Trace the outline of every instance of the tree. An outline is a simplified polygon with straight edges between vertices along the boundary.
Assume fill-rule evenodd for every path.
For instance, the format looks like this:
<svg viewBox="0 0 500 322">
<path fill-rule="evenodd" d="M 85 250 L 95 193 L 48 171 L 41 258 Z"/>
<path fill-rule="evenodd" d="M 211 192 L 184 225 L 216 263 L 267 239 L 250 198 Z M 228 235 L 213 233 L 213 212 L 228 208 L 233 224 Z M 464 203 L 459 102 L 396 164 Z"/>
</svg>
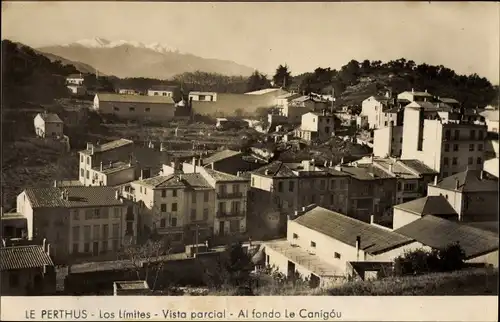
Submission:
<svg viewBox="0 0 500 322">
<path fill-rule="evenodd" d="M 271 85 L 269 81 L 266 76 L 267 75 L 261 74 L 257 69 L 248 79 L 247 83 L 248 83 L 247 87 L 247 91 L 252 92 L 250 91 L 255 91 L 263 89 L 269 88 Z"/>
<path fill-rule="evenodd" d="M 279 65 L 273 77 L 274 86 L 281 87 L 286 89 L 289 88 L 292 82 L 291 72 L 289 71 L 289 67 L 286 65 Z"/>
</svg>

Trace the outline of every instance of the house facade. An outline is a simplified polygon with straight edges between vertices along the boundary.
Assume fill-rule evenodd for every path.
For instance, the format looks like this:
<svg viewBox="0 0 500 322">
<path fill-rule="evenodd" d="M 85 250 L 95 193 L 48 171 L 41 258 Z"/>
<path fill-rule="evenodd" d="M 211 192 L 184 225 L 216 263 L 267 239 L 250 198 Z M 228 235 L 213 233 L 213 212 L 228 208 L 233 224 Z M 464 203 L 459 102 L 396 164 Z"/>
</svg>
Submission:
<svg viewBox="0 0 500 322">
<path fill-rule="evenodd" d="M 1 259 L 0 263 L 1 279 L 1 296 L 44 296 L 55 295 L 56 291 L 56 274 L 54 264 L 50 255 L 50 245 L 44 242 L 43 245 L 35 245 L 0 247 L 0 255 Z"/>
<path fill-rule="evenodd" d="M 412 87 L 412 91 L 405 91 L 397 95 L 397 99 L 400 100 L 404 100 L 410 102 L 417 102 L 415 101 L 425 102 L 433 100 L 433 95 L 429 93 L 428 93 L 426 89 L 424 92 L 419 91 L 415 91 Z"/>
<path fill-rule="evenodd" d="M 360 115 L 362 116 L 366 116 L 366 121 L 370 129 L 375 129 L 380 128 L 380 124 L 381 120 L 384 110 L 387 110 L 393 104 L 394 100 L 391 98 L 389 92 L 384 96 L 372 96 L 362 101 L 362 107 Z"/>
<path fill-rule="evenodd" d="M 64 136 L 63 132 L 63 128 L 64 124 L 57 114 L 43 112 L 45 113 L 40 113 L 35 116 L 34 121 L 35 132 L 38 137 L 45 138 L 61 138 Z"/>
<path fill-rule="evenodd" d="M 153 85 L 149 90 L 148 88 L 147 95 L 150 96 L 158 96 L 169 97 L 174 98 L 174 93 L 178 90 L 177 86 Z"/>
<path fill-rule="evenodd" d="M 48 188 L 37 188 L 27 189 L 17 196 L 17 209 L 27 219 L 28 233 L 28 239 L 40 240 L 45 238 L 51 245 L 51 254 L 56 262 L 67 263 L 74 259 L 85 257 L 91 257 L 118 251 L 124 243 L 135 243 L 137 236 L 138 211 L 135 205 L 124 200 L 115 189 L 108 187 L 69 187 L 61 188 L 52 187 Z"/>
<path fill-rule="evenodd" d="M 295 135 L 300 138 L 307 141 L 318 140 L 326 140 L 333 136 L 335 129 L 334 116 L 326 113 L 326 110 L 321 113 L 313 112 L 309 112 L 302 115 L 300 128 L 296 130 Z"/>
<path fill-rule="evenodd" d="M 481 169 L 483 165 L 486 139 L 486 126 L 483 124 L 462 119 L 456 121 L 450 120 L 441 120 L 437 111 L 429 111 L 424 108 L 415 108 L 406 106 L 405 111 L 405 122 L 403 128 L 403 145 L 401 159 L 416 159 L 421 161 L 429 167 L 440 173 L 440 177 L 445 177 L 464 170 L 467 168 L 472 169 Z"/>
<path fill-rule="evenodd" d="M 84 83 L 84 78 L 82 74 L 70 74 L 66 79 L 66 84 L 69 85 L 83 85 Z"/>
<path fill-rule="evenodd" d="M 374 130 L 373 147 L 373 152 L 374 156 L 379 157 L 400 157 L 402 152 L 403 132 L 403 126 L 396 126 L 388 125 L 390 126 L 379 128 Z"/>
<path fill-rule="evenodd" d="M 22 239 L 27 237 L 28 233 L 27 224 L 27 220 L 22 214 L 18 213 L 5 213 L 1 215 L 1 234 L 2 238 L 7 239 Z"/>
<path fill-rule="evenodd" d="M 123 118 L 138 118 L 148 120 L 164 120 L 175 119 L 177 110 L 174 100 L 170 97 L 166 96 L 153 96 L 137 95 L 119 94 L 99 93 L 94 96 L 93 109 L 102 114 L 114 115 Z"/>
</svg>

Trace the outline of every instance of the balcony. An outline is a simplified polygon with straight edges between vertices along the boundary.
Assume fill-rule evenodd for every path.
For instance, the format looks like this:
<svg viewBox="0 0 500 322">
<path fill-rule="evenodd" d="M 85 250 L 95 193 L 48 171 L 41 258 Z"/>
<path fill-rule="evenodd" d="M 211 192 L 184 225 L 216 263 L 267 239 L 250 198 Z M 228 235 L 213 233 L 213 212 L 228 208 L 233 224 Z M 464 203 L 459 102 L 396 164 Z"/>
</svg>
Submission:
<svg viewBox="0 0 500 322">
<path fill-rule="evenodd" d="M 230 192 L 232 193 L 226 192 L 221 192 L 217 193 L 217 198 L 220 199 L 232 199 L 241 198 L 243 197 L 243 193 L 241 192 Z"/>
<path fill-rule="evenodd" d="M 236 212 L 230 211 L 232 212 L 217 212 L 216 214 L 216 218 L 232 218 L 245 217 L 246 215 L 246 213 L 242 211 Z"/>
</svg>

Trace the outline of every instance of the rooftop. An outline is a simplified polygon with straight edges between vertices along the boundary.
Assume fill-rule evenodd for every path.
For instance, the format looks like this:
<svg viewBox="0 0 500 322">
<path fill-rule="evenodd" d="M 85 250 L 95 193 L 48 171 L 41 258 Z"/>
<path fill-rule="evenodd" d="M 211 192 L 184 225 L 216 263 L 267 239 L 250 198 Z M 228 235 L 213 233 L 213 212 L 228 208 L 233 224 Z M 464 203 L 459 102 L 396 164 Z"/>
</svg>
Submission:
<svg viewBox="0 0 500 322">
<path fill-rule="evenodd" d="M 251 95 L 261 95 L 270 93 L 275 92 L 280 90 L 280 88 L 266 88 L 268 89 L 256 90 L 258 91 L 248 92 L 244 94 Z"/>
<path fill-rule="evenodd" d="M 395 232 L 377 227 L 372 225 L 341 214 L 321 207 L 315 207 L 297 218 L 293 221 L 299 224 L 335 239 L 345 244 L 355 247 L 357 235 L 361 241 L 361 249 L 370 254 L 375 255 L 411 243 L 412 239 Z"/>
<path fill-rule="evenodd" d="M 133 140 L 123 139 L 124 138 L 108 142 L 101 145 L 93 145 L 94 149 L 93 150 L 94 153 L 99 153 L 108 151 L 119 148 L 125 146 L 134 144 Z M 90 155 L 92 154 L 92 150 L 90 149 L 86 149 L 79 152 L 84 153 Z"/>
<path fill-rule="evenodd" d="M 297 93 L 287 93 L 282 95 L 281 95 L 276 98 L 279 99 L 287 99 L 287 101 L 290 101 L 294 99 L 302 96 L 301 94 Z"/>
<path fill-rule="evenodd" d="M 264 176 L 277 177 L 295 177 L 296 175 L 293 170 L 289 167 L 288 168 L 287 164 L 281 161 L 273 161 L 273 162 L 262 167 L 252 172 L 255 174 Z"/>
<path fill-rule="evenodd" d="M 389 179 L 394 178 L 393 176 L 371 164 L 359 164 L 355 165 L 341 165 L 338 170 L 346 173 L 353 178 L 359 180 L 370 180 L 385 179 Z"/>
<path fill-rule="evenodd" d="M 5 220 L 26 219 L 25 218 L 21 213 L 17 213 L 17 212 L 15 213 L 6 213 L 2 214 L 0 218 L 2 221 Z"/>
<path fill-rule="evenodd" d="M 217 182 L 222 181 L 232 182 L 233 181 L 240 181 L 244 182 L 248 181 L 248 178 L 237 176 L 223 172 L 222 172 L 208 168 L 205 168 L 206 173 L 216 180 Z"/>
<path fill-rule="evenodd" d="M 423 216 L 428 215 L 441 215 L 445 216 L 452 215 L 458 216 L 456 212 L 446 199 L 442 195 L 438 196 L 428 196 L 416 199 L 402 204 L 394 205 L 394 208 L 399 209 L 419 215 Z"/>
<path fill-rule="evenodd" d="M 275 241 L 264 242 L 263 244 L 265 248 L 269 248 L 283 255 L 297 264 L 302 266 L 310 270 L 321 277 L 326 277 L 343 276 L 344 272 L 341 268 L 333 265 L 325 261 L 318 256 L 310 253 L 302 248 L 293 245 L 286 240 L 273 240 Z"/>
<path fill-rule="evenodd" d="M 500 118 L 499 111 L 497 110 L 486 110 L 479 113 L 479 114 L 489 121 L 494 121 L 498 122 Z"/>
<path fill-rule="evenodd" d="M 213 163 L 239 155 L 242 155 L 242 152 L 227 149 L 222 151 L 221 151 L 214 154 L 204 159 L 203 162 L 204 165 Z"/>
<path fill-rule="evenodd" d="M 131 164 L 120 161 L 109 164 L 110 163 L 103 163 L 103 166 L 102 171 L 100 167 L 101 166 L 93 167 L 93 170 L 98 171 L 104 174 L 110 174 L 118 172 L 132 168 L 133 167 L 135 167 Z"/>
<path fill-rule="evenodd" d="M 452 111 L 452 107 L 444 103 L 436 103 L 425 101 L 414 101 L 405 106 L 405 108 L 409 108 L 416 109 L 424 108 L 425 113 L 426 112 L 432 112 L 443 111 L 450 112 Z"/>
<path fill-rule="evenodd" d="M 190 94 L 188 95 L 205 95 L 209 96 L 210 95 L 214 95 L 218 93 L 214 92 L 206 92 L 196 91 L 192 91 L 188 93 Z"/>
<path fill-rule="evenodd" d="M 122 201 L 116 198 L 116 188 L 105 186 L 98 186 L 88 187 L 83 186 L 79 187 L 72 187 L 58 188 L 54 187 L 40 188 L 29 188 L 24 191 L 33 208 L 71 208 L 84 207 L 107 206 L 112 206 L 123 205 Z M 68 194 L 68 198 L 63 198 L 62 195 L 65 190 Z"/>
<path fill-rule="evenodd" d="M 498 249 L 499 245 L 498 240 L 498 235 L 492 232 L 484 230 L 467 225 L 433 216 L 425 216 L 417 220 L 396 230 L 395 232 L 404 235 L 432 248 L 438 249 L 442 249 L 455 242 L 459 242 L 466 255 L 466 258 L 473 258 L 490 252 Z"/>
<path fill-rule="evenodd" d="M 56 113 L 40 113 L 36 116 L 40 116 L 44 122 L 51 123 L 63 123 L 63 122 Z"/>
<path fill-rule="evenodd" d="M 201 174 L 197 173 L 187 173 L 183 174 L 172 174 L 165 176 L 162 175 L 154 177 L 136 181 L 135 182 L 139 184 L 149 186 L 155 189 L 164 188 L 179 188 L 190 187 L 194 189 L 201 189 L 212 188 L 209 183 L 205 180 Z"/>
<path fill-rule="evenodd" d="M 66 77 L 69 79 L 82 79 L 84 78 L 82 74 L 71 74 Z"/>
<path fill-rule="evenodd" d="M 411 94 L 415 96 L 423 96 L 432 97 L 432 95 L 425 91 L 423 92 L 417 91 L 413 91 L 414 90 L 410 91 L 405 91 L 399 94 L 399 95 L 404 94 Z"/>
<path fill-rule="evenodd" d="M 100 102 L 120 102 L 137 103 L 160 104 L 175 104 L 173 98 L 165 96 L 155 96 L 137 95 L 133 95 L 110 93 L 98 93 L 97 96 Z"/>
<path fill-rule="evenodd" d="M 171 85 L 155 85 L 151 86 L 150 90 L 163 91 L 175 91 L 178 87 L 179 86 Z"/>
<path fill-rule="evenodd" d="M 450 98 L 438 98 L 439 100 L 440 101 L 444 103 L 451 104 L 459 104 L 459 103 L 456 99 Z"/>
<path fill-rule="evenodd" d="M 1 271 L 22 269 L 43 267 L 44 265 L 52 266 L 54 265 L 49 255 L 44 251 L 42 246 L 38 245 L 30 245 L 28 246 L 23 246 L 1 247 L 0 250 L 0 256 L 1 260 L 0 263 Z"/>
<path fill-rule="evenodd" d="M 420 161 L 419 160 L 411 159 L 400 159 L 399 162 L 410 168 L 421 175 L 435 175 L 438 173 Z"/>
<path fill-rule="evenodd" d="M 438 182 L 435 186 L 442 189 L 451 190 L 462 192 L 498 192 L 498 179 L 494 178 L 490 176 L 484 176 L 481 180 L 481 170 L 469 170 L 469 169 L 462 172 L 457 173 L 451 176 L 444 178 Z"/>
</svg>

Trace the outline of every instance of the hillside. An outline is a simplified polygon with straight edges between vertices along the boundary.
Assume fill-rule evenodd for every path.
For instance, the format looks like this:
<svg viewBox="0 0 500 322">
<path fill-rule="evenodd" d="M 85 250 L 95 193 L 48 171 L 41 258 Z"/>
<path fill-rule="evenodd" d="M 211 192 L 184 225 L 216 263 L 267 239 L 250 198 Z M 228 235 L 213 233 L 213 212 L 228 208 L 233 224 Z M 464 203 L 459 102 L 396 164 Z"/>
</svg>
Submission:
<svg viewBox="0 0 500 322">
<path fill-rule="evenodd" d="M 402 58 L 397 60 L 384 63 L 380 61 L 366 61 L 360 62 L 353 60 L 345 65 L 339 70 L 327 68 L 318 68 L 312 72 L 296 76 L 293 81 L 294 85 L 304 92 L 321 92 L 329 95 L 334 91 L 338 105 L 360 105 L 363 100 L 372 95 L 383 95 L 387 90 L 395 94 L 414 88 L 417 92 L 426 90 L 435 96 L 454 98 L 463 103 L 466 108 L 484 107 L 489 104 L 498 104 L 498 86 L 494 86 L 486 79 L 475 74 L 469 75 L 458 75 L 452 70 L 442 65 L 436 66 L 425 64 L 418 65 L 413 61 Z"/>
<path fill-rule="evenodd" d="M 60 61 L 63 66 L 73 65 L 79 72 L 86 74 L 94 74 L 96 73 L 96 69 L 94 67 L 87 64 L 76 61 L 69 60 L 59 56 L 53 54 L 41 52 L 42 51 L 35 51 L 38 53 L 48 58 L 51 62 L 55 62 Z M 105 74 L 99 71 L 99 75 L 101 76 L 105 76 Z"/>
<path fill-rule="evenodd" d="M 113 75 L 121 78 L 136 77 L 167 79 L 181 73 L 200 71 L 211 73 L 216 73 L 229 76 L 250 76 L 254 69 L 228 60 L 208 59 L 185 53 L 180 53 L 176 51 L 159 50 L 155 47 L 147 46 L 133 42 L 120 42 L 115 45 L 111 46 L 109 41 L 102 39 L 98 42 L 82 42 L 65 45 L 38 48 L 39 51 L 59 56 L 72 61 L 77 61 L 94 67 L 108 75 Z"/>
</svg>

